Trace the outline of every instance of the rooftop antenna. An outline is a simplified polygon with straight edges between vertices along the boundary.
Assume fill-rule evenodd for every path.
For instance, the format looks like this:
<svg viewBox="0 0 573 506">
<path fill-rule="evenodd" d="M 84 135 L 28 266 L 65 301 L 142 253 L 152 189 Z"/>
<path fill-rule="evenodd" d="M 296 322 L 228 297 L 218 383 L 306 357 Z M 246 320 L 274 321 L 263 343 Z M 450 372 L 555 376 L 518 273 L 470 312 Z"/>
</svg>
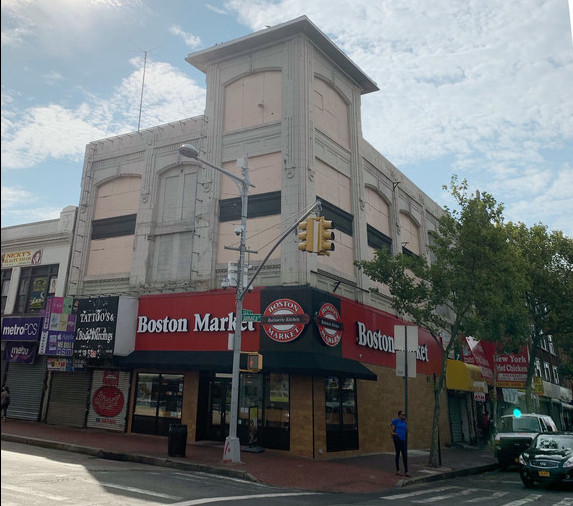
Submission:
<svg viewBox="0 0 573 506">
<path fill-rule="evenodd" d="M 142 107 L 144 88 L 145 80 L 146 68 L 147 56 L 148 52 L 146 49 L 144 52 L 144 62 L 143 73 L 142 84 L 140 100 L 139 110 L 138 125 L 137 130 L 139 133 L 140 129 L 141 117 L 142 111 Z"/>
</svg>

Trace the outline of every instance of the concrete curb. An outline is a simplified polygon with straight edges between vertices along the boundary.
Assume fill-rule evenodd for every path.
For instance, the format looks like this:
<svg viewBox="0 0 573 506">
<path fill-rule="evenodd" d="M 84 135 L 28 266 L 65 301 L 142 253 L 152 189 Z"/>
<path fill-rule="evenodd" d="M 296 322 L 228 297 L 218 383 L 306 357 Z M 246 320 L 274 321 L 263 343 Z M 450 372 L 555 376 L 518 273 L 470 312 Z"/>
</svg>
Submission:
<svg viewBox="0 0 573 506">
<path fill-rule="evenodd" d="M 414 477 L 407 480 L 402 480 L 396 485 L 402 487 L 422 483 L 438 481 L 446 479 L 450 479 L 463 476 L 473 475 L 495 470 L 499 468 L 499 463 L 493 463 L 474 467 L 440 472 L 426 476 Z"/>
<path fill-rule="evenodd" d="M 68 443 L 64 443 L 53 441 L 7 434 L 2 434 L 0 438 L 4 441 L 26 444 L 33 446 L 83 454 L 102 459 L 128 462 L 172 468 L 181 470 L 210 473 L 255 482 L 259 482 L 259 480 L 248 472 L 199 464 L 159 457 L 140 454 L 132 454 L 109 451 L 91 447 Z"/>
</svg>

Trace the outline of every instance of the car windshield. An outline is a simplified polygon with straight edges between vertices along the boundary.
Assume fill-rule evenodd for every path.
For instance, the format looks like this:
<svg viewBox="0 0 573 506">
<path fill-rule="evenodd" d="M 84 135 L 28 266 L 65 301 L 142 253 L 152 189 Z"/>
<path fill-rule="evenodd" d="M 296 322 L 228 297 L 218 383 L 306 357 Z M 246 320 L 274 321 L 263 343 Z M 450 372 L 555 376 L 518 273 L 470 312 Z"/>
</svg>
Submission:
<svg viewBox="0 0 573 506">
<path fill-rule="evenodd" d="M 549 434 L 545 435 L 541 435 L 537 437 L 534 443 L 534 448 L 548 450 L 560 450 L 573 449 L 573 435 L 552 435 Z"/>
<path fill-rule="evenodd" d="M 540 428 L 539 423 L 537 418 L 522 418 L 509 417 L 501 419 L 501 432 L 540 432 Z"/>
</svg>

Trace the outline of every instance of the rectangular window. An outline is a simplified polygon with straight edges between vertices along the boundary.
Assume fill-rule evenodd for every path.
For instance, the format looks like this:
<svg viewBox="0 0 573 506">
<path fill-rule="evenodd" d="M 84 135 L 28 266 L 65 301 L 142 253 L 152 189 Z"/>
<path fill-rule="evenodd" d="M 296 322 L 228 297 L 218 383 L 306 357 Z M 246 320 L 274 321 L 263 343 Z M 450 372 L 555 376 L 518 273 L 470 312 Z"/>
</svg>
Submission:
<svg viewBox="0 0 573 506">
<path fill-rule="evenodd" d="M 372 247 L 376 249 L 384 249 L 391 253 L 392 249 L 392 239 L 384 234 L 373 227 L 367 224 L 367 236 L 368 246 Z"/>
<path fill-rule="evenodd" d="M 12 269 L 6 269 L 1 271 L 1 313 L 3 316 L 5 310 L 10 283 L 12 271 Z"/>
<path fill-rule="evenodd" d="M 248 218 L 254 218 L 266 216 L 276 215 L 281 213 L 281 191 L 274 191 L 274 192 L 252 195 L 248 197 Z M 220 222 L 225 222 L 239 220 L 241 219 L 242 202 L 240 197 L 220 200 L 219 204 L 220 216 L 219 218 Z"/>
<path fill-rule="evenodd" d="M 546 362 L 544 362 L 544 373 L 545 377 L 544 379 L 549 382 L 551 381 L 551 375 L 550 364 Z"/>
<path fill-rule="evenodd" d="M 135 234 L 135 230 L 137 214 L 132 214 L 130 215 L 120 216 L 96 220 L 92 221 L 92 230 L 91 239 L 94 240 L 131 235 Z"/>
<path fill-rule="evenodd" d="M 548 340 L 549 350 L 551 354 L 555 355 L 555 351 L 554 346 L 552 340 L 552 336 L 548 336 L 547 338 Z"/>
<path fill-rule="evenodd" d="M 545 338 L 542 338 L 540 342 L 541 346 L 542 349 L 546 351 L 547 351 L 547 346 Z"/>
<path fill-rule="evenodd" d="M 553 375 L 554 383 L 558 385 L 559 385 L 559 379 L 558 368 L 555 366 L 553 366 Z"/>
<path fill-rule="evenodd" d="M 535 361 L 535 376 L 539 377 L 543 377 L 542 376 L 541 364 L 539 358 L 536 358 Z"/>
<path fill-rule="evenodd" d="M 161 374 L 139 373 L 137 377 L 137 389 L 132 427 L 133 432 L 167 436 L 169 431 L 169 425 L 180 423 L 182 410 L 184 377 L 180 374 Z"/>
<path fill-rule="evenodd" d="M 22 269 L 19 282 L 16 310 L 17 313 L 38 313 L 45 308 L 47 298 L 50 293 L 50 280 L 58 275 L 59 265 L 44 266 Z"/>
</svg>

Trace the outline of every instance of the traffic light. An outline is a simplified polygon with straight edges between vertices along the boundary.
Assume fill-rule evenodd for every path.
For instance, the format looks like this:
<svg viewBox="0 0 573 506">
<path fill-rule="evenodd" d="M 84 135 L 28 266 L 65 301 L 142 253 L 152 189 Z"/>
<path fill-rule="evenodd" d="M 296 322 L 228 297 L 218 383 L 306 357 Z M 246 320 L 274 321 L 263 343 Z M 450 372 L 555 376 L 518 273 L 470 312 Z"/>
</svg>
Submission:
<svg viewBox="0 0 573 506">
<path fill-rule="evenodd" d="M 240 357 L 240 364 L 239 368 L 241 372 L 257 373 L 261 371 L 263 366 L 263 359 L 262 355 L 256 352 L 241 352 Z"/>
<path fill-rule="evenodd" d="M 334 243 L 330 242 L 335 239 L 335 235 L 333 231 L 334 225 L 331 220 L 325 220 L 324 217 L 320 217 L 318 224 L 318 247 L 316 252 L 320 255 L 330 255 L 330 251 L 334 251 L 335 247 Z"/>
<path fill-rule="evenodd" d="M 316 239 L 315 234 L 315 225 L 319 218 L 309 217 L 298 225 L 299 231 L 299 240 L 298 249 L 302 251 L 315 252 L 315 243 Z"/>
</svg>

